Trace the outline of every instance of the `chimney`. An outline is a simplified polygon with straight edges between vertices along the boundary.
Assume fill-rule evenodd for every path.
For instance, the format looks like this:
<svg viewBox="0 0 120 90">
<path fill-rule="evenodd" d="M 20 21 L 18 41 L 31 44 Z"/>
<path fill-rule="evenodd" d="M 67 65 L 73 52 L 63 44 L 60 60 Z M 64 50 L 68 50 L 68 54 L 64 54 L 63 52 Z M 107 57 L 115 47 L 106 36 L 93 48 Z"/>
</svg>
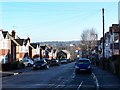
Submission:
<svg viewBox="0 0 120 90">
<path fill-rule="evenodd" d="M 15 40 L 16 33 L 15 30 L 12 30 L 12 36 Z"/>
<path fill-rule="evenodd" d="M 1 33 L 3 30 L 4 29 L 0 29 Z"/>
<path fill-rule="evenodd" d="M 28 36 L 27 40 L 30 42 L 30 38 Z"/>
</svg>

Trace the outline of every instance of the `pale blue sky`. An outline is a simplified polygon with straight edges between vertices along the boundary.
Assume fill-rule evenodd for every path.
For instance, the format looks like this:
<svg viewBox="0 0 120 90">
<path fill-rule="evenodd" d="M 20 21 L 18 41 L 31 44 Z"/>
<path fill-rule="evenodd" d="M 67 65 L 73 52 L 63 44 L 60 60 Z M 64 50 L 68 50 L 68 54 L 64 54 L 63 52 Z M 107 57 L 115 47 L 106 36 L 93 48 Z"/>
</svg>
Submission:
<svg viewBox="0 0 120 90">
<path fill-rule="evenodd" d="M 28 36 L 31 38 L 32 42 L 41 41 L 63 41 L 80 40 L 80 36 L 83 30 L 88 29 L 94 28 L 97 31 L 99 38 L 102 36 L 102 8 L 105 8 L 105 32 L 109 30 L 109 27 L 110 25 L 118 23 L 118 3 L 116 2 L 91 2 L 45 2 L 6 2 L 2 3 L 2 20 L 0 28 L 2 28 L 11 32 L 13 28 L 14 29 L 16 30 L 18 36 L 22 37 L 20 38 L 25 38 Z"/>
</svg>

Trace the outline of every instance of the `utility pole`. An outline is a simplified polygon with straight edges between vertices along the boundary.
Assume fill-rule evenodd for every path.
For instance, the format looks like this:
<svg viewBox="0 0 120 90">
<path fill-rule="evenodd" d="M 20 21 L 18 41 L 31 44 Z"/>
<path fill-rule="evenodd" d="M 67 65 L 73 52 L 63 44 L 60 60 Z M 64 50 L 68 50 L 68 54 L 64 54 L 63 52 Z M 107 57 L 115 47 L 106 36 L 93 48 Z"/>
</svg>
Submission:
<svg viewBox="0 0 120 90">
<path fill-rule="evenodd" d="M 104 50 L 105 48 L 105 44 L 104 46 L 105 42 L 104 31 L 104 8 L 102 8 L 102 12 L 103 20 L 103 49 L 102 60 L 103 70 L 105 67 L 105 62 L 104 58 L 105 54 Z"/>
</svg>

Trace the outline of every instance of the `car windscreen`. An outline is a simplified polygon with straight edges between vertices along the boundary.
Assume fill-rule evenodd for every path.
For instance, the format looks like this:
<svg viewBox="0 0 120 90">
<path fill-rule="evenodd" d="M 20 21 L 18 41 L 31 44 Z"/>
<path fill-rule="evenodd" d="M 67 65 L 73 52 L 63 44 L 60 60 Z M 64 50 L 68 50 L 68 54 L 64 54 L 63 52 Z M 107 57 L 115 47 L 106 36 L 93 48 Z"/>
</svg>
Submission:
<svg viewBox="0 0 120 90">
<path fill-rule="evenodd" d="M 42 64 L 46 62 L 43 61 L 37 61 L 39 62 L 35 62 L 35 64 Z"/>
<path fill-rule="evenodd" d="M 61 59 L 61 61 L 66 61 L 66 59 Z"/>
<path fill-rule="evenodd" d="M 79 60 L 79 64 L 90 64 L 90 61 L 88 60 Z"/>
</svg>

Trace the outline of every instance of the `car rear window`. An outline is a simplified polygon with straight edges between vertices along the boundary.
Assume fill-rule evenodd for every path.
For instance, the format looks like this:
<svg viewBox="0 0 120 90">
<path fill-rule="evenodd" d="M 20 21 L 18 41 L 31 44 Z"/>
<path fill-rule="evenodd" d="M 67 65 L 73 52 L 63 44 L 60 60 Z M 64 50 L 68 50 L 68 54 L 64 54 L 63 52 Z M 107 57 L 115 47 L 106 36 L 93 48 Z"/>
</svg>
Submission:
<svg viewBox="0 0 120 90">
<path fill-rule="evenodd" d="M 79 64 L 90 64 L 90 61 L 88 60 L 79 60 Z"/>
</svg>

